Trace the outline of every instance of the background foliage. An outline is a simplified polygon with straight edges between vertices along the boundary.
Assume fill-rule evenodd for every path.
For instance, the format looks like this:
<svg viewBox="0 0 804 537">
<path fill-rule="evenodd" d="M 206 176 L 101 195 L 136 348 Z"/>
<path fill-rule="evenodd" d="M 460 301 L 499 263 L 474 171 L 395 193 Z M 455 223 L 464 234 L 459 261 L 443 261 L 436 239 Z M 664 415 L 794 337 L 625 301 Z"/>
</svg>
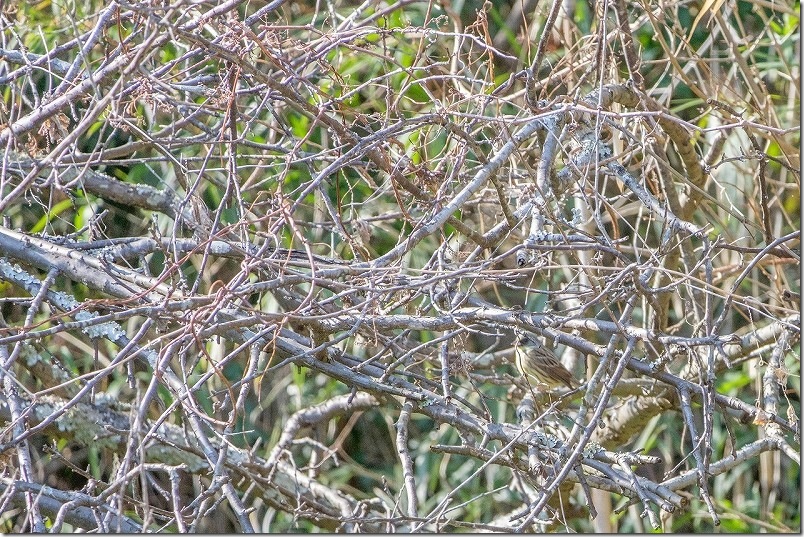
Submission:
<svg viewBox="0 0 804 537">
<path fill-rule="evenodd" d="M 0 315 L 0 465 L 1 531 L 594 531 L 800 531 L 800 252 L 800 54 L 798 2 L 731 1 L 399 2 L 180 2 L 78 2 L 0 3 L 0 148 Z M 526 385 L 512 364 L 514 329 L 533 331 L 585 384 L 575 393 Z"/>
</svg>

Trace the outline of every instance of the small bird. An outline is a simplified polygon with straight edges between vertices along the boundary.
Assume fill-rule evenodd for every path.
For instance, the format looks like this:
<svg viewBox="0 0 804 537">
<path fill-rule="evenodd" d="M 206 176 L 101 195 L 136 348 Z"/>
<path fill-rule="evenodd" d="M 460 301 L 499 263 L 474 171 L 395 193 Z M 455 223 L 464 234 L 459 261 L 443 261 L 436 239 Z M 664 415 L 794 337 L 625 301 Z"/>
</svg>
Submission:
<svg viewBox="0 0 804 537">
<path fill-rule="evenodd" d="M 546 384 L 551 387 L 564 385 L 571 389 L 578 388 L 579 382 L 554 354 L 540 342 L 528 334 L 522 332 L 518 335 L 515 353 L 517 368 L 527 381 L 539 384 Z"/>
</svg>

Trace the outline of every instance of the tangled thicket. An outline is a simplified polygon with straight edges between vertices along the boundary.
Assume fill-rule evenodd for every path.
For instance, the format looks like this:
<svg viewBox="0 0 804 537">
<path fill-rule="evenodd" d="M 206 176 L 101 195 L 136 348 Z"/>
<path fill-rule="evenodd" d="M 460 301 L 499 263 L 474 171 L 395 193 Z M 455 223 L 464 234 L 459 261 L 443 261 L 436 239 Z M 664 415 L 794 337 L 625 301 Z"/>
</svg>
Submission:
<svg viewBox="0 0 804 537">
<path fill-rule="evenodd" d="M 0 522 L 2 531 L 310 531 L 620 530 L 781 531 L 799 528 L 799 188 L 798 3 L 582 2 L 443 3 L 401 2 L 117 2 L 2 4 L 0 50 L 0 215 L 0 419 Z M 512 364 L 515 330 L 537 334 L 584 383 L 578 391 L 548 390 L 524 382 Z"/>
</svg>

